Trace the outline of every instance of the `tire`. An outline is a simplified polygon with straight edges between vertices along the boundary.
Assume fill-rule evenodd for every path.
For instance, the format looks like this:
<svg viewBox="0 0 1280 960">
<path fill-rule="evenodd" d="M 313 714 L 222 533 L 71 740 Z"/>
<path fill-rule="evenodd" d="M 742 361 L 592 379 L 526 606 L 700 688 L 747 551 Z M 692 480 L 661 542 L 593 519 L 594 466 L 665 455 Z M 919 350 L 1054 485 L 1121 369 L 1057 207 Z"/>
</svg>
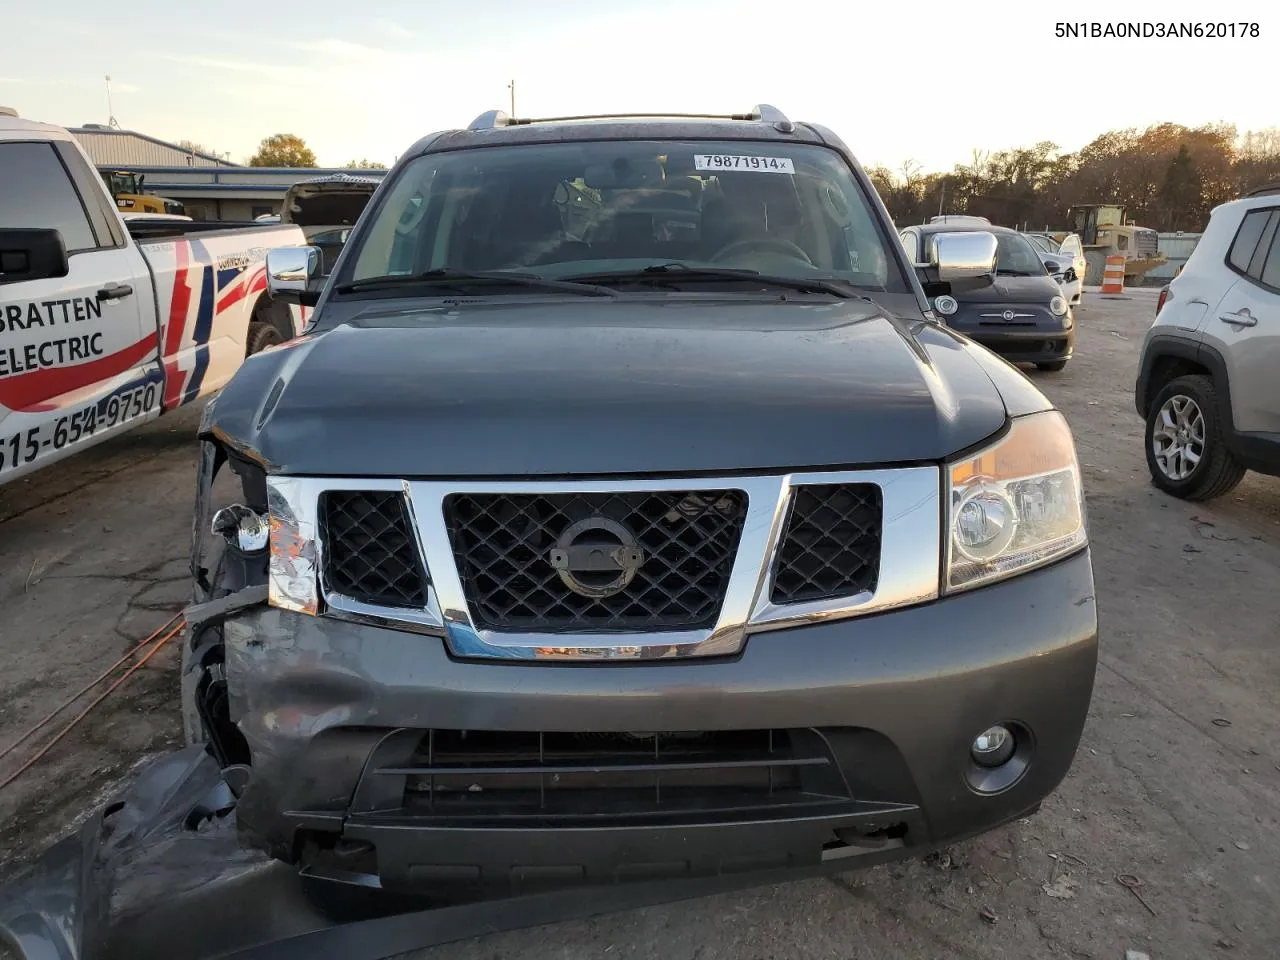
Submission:
<svg viewBox="0 0 1280 960">
<path fill-rule="evenodd" d="M 1238 485 L 1247 471 L 1227 448 L 1222 423 L 1220 399 L 1213 381 L 1209 376 L 1198 374 L 1179 377 L 1166 384 L 1157 394 L 1150 407 L 1144 432 L 1146 459 L 1154 486 L 1171 495 L 1187 501 L 1204 501 L 1222 496 Z M 1192 463 L 1178 451 L 1188 451 L 1198 455 L 1198 460 Z M 1159 450 L 1164 450 L 1163 464 Z"/>
<path fill-rule="evenodd" d="M 278 330 L 271 324 L 255 320 L 250 325 L 246 348 L 246 356 L 251 356 L 268 347 L 283 343 L 284 339 Z"/>
<path fill-rule="evenodd" d="M 1067 364 L 1068 360 L 1057 360 L 1055 361 L 1037 363 L 1036 365 L 1039 370 L 1047 372 L 1059 372 L 1063 370 Z"/>
</svg>

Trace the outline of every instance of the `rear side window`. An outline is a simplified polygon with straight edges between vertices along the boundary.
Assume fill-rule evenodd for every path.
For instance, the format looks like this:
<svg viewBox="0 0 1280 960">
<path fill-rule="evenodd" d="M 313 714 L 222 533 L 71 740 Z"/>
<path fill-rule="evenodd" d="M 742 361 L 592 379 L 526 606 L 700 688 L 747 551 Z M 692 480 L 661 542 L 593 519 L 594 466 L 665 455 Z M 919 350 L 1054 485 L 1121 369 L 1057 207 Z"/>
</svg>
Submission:
<svg viewBox="0 0 1280 960">
<path fill-rule="evenodd" d="M 46 143 L 13 142 L 0 144 L 0 218 L 0 228 L 53 228 L 59 230 L 68 253 L 97 248 L 97 244 L 83 205 L 62 163 L 51 145 Z"/>
<path fill-rule="evenodd" d="M 1238 272 L 1247 273 L 1250 264 L 1270 215 L 1271 210 L 1256 210 L 1246 215 L 1232 244 L 1228 257 L 1229 264 Z"/>
<path fill-rule="evenodd" d="M 1259 278 L 1263 284 L 1273 289 L 1280 290 L 1280 230 L 1272 230 L 1273 235 L 1267 255 L 1262 265 Z"/>
</svg>

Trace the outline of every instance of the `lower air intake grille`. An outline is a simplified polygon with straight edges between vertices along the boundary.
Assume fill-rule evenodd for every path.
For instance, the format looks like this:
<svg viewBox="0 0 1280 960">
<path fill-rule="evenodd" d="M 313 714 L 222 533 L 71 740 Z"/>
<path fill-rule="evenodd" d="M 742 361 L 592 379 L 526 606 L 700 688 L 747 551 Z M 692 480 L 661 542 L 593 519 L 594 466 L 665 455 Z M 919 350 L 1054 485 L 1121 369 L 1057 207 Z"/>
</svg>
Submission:
<svg viewBox="0 0 1280 960">
<path fill-rule="evenodd" d="M 709 816 L 849 801 L 850 793 L 823 737 L 812 729 L 669 733 L 605 733 L 507 732 L 430 730 L 406 766 L 372 771 L 377 775 L 406 775 L 404 807 L 418 816 L 495 818 L 588 819 L 600 824 L 619 817 Z"/>
<path fill-rule="evenodd" d="M 879 573 L 883 507 L 880 487 L 873 484 L 836 484 L 832 485 L 803 485 L 795 488 L 791 510 L 774 574 L 771 601 L 776 605 L 838 598 L 875 590 Z"/>
<path fill-rule="evenodd" d="M 718 618 L 744 523 L 748 498 L 741 490 L 676 491 L 562 494 L 453 494 L 444 499 L 445 521 L 474 623 L 481 629 L 558 632 L 688 630 L 712 627 Z"/>
<path fill-rule="evenodd" d="M 402 494 L 394 491 L 326 491 L 321 497 L 319 514 L 326 586 L 331 590 L 348 598 L 369 604 L 388 607 L 421 608 L 426 605 L 427 578 L 418 550 Z"/>
</svg>

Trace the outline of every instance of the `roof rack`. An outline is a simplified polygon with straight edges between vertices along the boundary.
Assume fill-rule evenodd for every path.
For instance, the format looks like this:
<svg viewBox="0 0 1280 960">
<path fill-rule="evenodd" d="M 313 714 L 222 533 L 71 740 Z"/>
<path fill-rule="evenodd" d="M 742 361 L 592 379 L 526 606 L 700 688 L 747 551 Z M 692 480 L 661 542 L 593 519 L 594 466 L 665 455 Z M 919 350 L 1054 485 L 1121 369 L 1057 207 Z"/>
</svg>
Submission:
<svg viewBox="0 0 1280 960">
<path fill-rule="evenodd" d="M 469 126 L 469 130 L 476 131 L 508 126 L 518 126 L 545 123 L 605 119 L 722 119 L 768 123 L 781 133 L 791 133 L 794 129 L 793 123 L 777 108 L 767 104 L 757 104 L 749 113 L 737 114 L 655 113 L 594 114 L 535 118 L 513 118 L 501 110 L 491 110 L 477 117 Z"/>
<path fill-rule="evenodd" d="M 1250 198 L 1280 194 L 1280 183 L 1273 183 L 1256 188 L 1245 195 L 1246 197 Z"/>
</svg>

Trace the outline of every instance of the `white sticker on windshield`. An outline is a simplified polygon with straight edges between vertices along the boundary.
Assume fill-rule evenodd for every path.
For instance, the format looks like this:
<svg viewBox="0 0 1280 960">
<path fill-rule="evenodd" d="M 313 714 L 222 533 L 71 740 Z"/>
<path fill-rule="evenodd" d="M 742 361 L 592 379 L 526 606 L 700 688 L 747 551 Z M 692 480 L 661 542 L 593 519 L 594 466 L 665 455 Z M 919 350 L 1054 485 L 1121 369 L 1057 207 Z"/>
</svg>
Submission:
<svg viewBox="0 0 1280 960">
<path fill-rule="evenodd" d="M 794 175 L 794 167 L 791 158 L 782 157 L 743 156 L 739 155 L 694 155 L 695 169 L 699 171 L 711 171 L 734 170 L 777 173 Z"/>
</svg>

